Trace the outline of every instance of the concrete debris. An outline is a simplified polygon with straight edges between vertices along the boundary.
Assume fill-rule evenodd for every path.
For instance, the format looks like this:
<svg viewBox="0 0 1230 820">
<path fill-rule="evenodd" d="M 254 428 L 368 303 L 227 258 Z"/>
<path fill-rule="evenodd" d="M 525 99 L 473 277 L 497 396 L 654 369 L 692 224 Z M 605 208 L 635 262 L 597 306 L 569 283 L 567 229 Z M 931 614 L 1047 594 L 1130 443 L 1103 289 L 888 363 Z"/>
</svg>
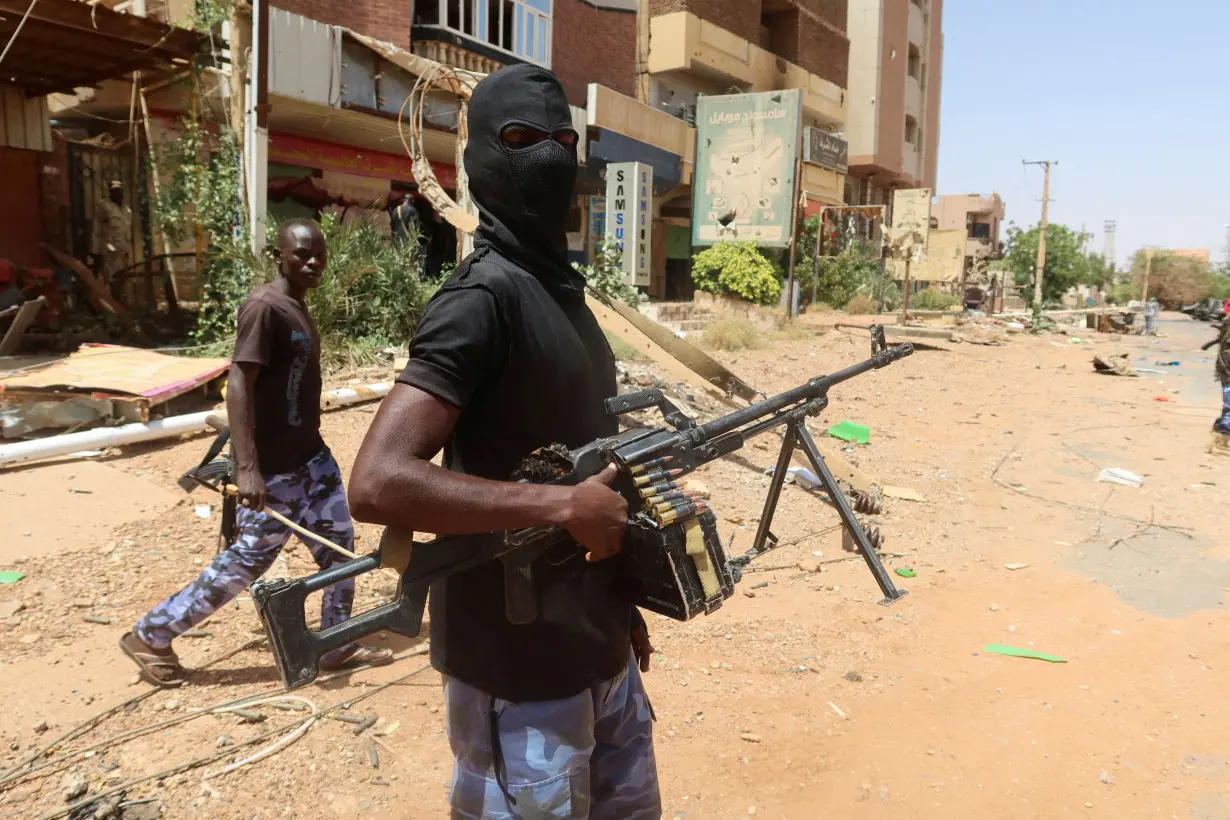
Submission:
<svg viewBox="0 0 1230 820">
<path fill-rule="evenodd" d="M 1131 377 L 1137 377 L 1128 353 L 1120 353 L 1105 357 L 1094 356 L 1092 361 L 1095 371 L 1108 375 L 1113 375 Z"/>
<path fill-rule="evenodd" d="M 84 774 L 77 772 L 70 772 L 63 777 L 62 782 L 62 794 L 66 802 L 71 802 L 83 796 L 88 790 L 88 781 Z"/>
</svg>

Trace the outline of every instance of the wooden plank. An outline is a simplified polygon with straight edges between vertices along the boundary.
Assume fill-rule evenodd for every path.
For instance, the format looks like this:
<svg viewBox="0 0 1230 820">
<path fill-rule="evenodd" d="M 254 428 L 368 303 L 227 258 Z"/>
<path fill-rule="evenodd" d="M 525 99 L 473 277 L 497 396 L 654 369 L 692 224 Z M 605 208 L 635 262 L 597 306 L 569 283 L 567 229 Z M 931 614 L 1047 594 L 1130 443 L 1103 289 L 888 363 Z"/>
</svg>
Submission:
<svg viewBox="0 0 1230 820">
<path fill-rule="evenodd" d="M 85 264 L 69 255 L 44 244 L 43 247 L 58 264 L 71 268 L 86 286 L 92 303 L 99 309 L 116 316 L 126 328 L 135 328 L 136 324 L 129 313 L 121 304 L 117 302 L 104 285 Z"/>
</svg>

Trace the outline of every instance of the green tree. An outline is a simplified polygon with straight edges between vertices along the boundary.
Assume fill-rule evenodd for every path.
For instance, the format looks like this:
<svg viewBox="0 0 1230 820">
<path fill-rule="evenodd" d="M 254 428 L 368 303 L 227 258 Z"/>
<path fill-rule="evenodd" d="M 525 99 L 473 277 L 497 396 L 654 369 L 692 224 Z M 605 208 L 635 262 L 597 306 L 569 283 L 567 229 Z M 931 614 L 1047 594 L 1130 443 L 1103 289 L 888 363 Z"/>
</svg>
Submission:
<svg viewBox="0 0 1230 820">
<path fill-rule="evenodd" d="M 1082 250 L 1083 244 L 1091 238 L 1090 234 L 1074 230 L 1060 224 L 1049 224 L 1047 231 L 1047 250 L 1043 281 L 1043 302 L 1056 302 L 1073 286 L 1081 284 L 1095 284 L 1090 259 Z M 1027 231 L 1022 231 L 1014 222 L 1008 228 L 1004 255 L 1017 285 L 1022 286 L 1022 295 L 1032 306 L 1033 292 L 1032 286 L 1036 269 L 1040 227 L 1036 225 Z"/>
<path fill-rule="evenodd" d="M 1215 266 L 1211 272 L 1211 296 L 1218 299 L 1223 300 L 1230 298 L 1230 263 L 1222 263 Z"/>
<path fill-rule="evenodd" d="M 1165 251 L 1158 251 L 1153 254 L 1149 280 L 1148 296 L 1155 298 L 1165 307 L 1178 307 L 1208 298 L 1213 292 L 1213 277 L 1207 264 L 1200 260 L 1172 254 Z M 1146 250 L 1140 250 L 1134 255 L 1131 270 L 1131 279 L 1134 288 L 1135 298 L 1140 298 L 1144 284 L 1144 275 L 1148 262 Z"/>
</svg>

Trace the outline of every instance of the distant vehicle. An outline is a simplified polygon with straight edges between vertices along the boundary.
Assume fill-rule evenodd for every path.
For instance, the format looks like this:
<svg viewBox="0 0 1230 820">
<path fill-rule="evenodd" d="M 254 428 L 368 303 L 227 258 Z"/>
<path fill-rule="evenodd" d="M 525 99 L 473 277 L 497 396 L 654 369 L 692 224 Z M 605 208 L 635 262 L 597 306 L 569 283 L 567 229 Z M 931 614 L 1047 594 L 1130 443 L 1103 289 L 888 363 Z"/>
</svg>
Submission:
<svg viewBox="0 0 1230 820">
<path fill-rule="evenodd" d="M 1198 321 L 1208 322 L 1221 320 L 1225 317 L 1223 301 L 1215 298 L 1210 298 L 1203 301 L 1180 307 L 1181 312 Z"/>
</svg>

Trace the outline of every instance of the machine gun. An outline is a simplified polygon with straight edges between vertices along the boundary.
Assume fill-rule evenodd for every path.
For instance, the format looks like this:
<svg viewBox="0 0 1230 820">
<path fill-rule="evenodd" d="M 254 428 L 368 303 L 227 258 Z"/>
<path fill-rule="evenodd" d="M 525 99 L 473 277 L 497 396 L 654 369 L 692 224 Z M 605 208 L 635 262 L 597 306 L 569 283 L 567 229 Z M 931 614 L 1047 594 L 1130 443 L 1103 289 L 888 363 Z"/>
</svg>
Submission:
<svg viewBox="0 0 1230 820">
<path fill-rule="evenodd" d="M 629 501 L 629 526 L 617 562 L 615 589 L 634 604 L 681 621 L 716 610 L 732 594 L 746 563 L 777 545 L 770 528 L 794 449 L 802 449 L 885 596 L 881 605 L 890 605 L 907 593 L 896 588 L 804 424 L 827 407 L 829 390 L 835 385 L 913 354 L 913 344 L 886 346 L 882 326 L 872 326 L 872 356 L 865 361 L 700 425 L 689 418 L 656 388 L 607 399 L 606 411 L 613 416 L 658 407 L 668 427 L 629 429 L 574 450 L 554 446 L 537 451 L 524 462 L 517 478 L 542 483 L 576 485 L 613 464 L 620 470 L 613 487 Z M 411 638 L 420 634 L 429 587 L 433 582 L 499 558 L 504 564 L 506 615 L 511 623 L 525 624 L 537 619 L 538 601 L 533 579 L 533 562 L 549 548 L 571 539 L 566 531 L 551 526 L 480 535 L 442 536 L 428 542 L 413 542 L 411 531 L 385 528 L 379 551 L 300 579 L 254 582 L 250 592 L 268 635 L 284 684 L 291 689 L 306 685 L 318 676 L 320 656 L 385 628 Z M 746 554 L 729 561 L 717 534 L 716 519 L 706 505 L 677 488 L 675 479 L 743 447 L 748 439 L 784 427 L 784 438 L 753 545 Z M 395 568 L 402 574 L 395 599 L 326 629 L 313 632 L 306 623 L 304 602 L 311 593 L 383 566 Z"/>
</svg>

